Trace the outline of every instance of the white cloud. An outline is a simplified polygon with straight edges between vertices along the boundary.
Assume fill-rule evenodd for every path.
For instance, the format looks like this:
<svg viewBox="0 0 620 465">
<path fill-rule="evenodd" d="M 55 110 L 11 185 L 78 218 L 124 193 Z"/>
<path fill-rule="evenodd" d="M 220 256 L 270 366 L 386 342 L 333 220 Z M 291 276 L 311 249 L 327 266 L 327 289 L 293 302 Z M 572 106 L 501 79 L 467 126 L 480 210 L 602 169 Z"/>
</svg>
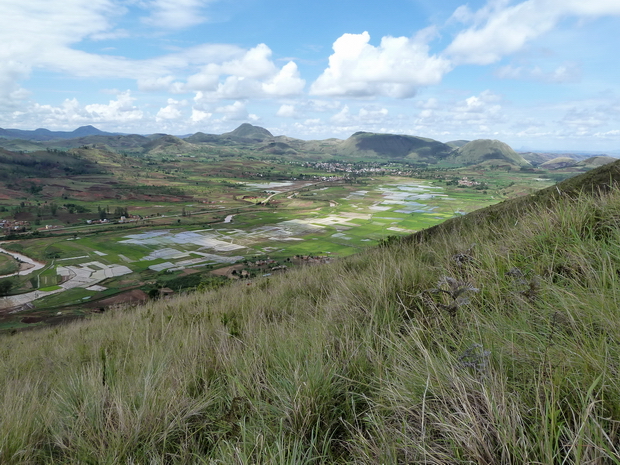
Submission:
<svg viewBox="0 0 620 465">
<path fill-rule="evenodd" d="M 331 122 L 338 124 L 350 124 L 352 118 L 349 107 L 348 105 L 345 105 L 337 114 L 333 115 L 330 119 Z"/>
<path fill-rule="evenodd" d="M 174 80 L 174 76 L 169 75 L 169 76 L 150 78 L 138 79 L 138 86 L 139 90 L 148 92 L 151 91 L 159 91 L 168 90 L 171 86 Z"/>
<path fill-rule="evenodd" d="M 212 2 L 209 0 L 151 0 L 144 5 L 151 10 L 151 14 L 142 20 L 147 24 L 166 29 L 180 29 L 194 26 L 206 21 L 207 19 L 203 12 L 205 6 Z"/>
<path fill-rule="evenodd" d="M 291 118 L 295 118 L 299 116 L 294 105 L 284 104 L 282 105 L 281 105 L 276 114 L 277 116 Z"/>
<path fill-rule="evenodd" d="M 229 105 L 223 106 L 216 108 L 215 112 L 223 114 L 223 119 L 228 121 L 229 120 L 237 121 L 238 120 L 247 120 L 250 116 L 246 108 L 245 104 L 239 101 L 235 101 L 233 104 Z"/>
<path fill-rule="evenodd" d="M 221 63 L 210 63 L 202 68 L 200 72 L 189 77 L 185 86 L 187 90 L 202 92 L 202 98 L 208 98 L 213 100 L 224 99 L 235 99 L 258 98 L 291 96 L 301 94 L 306 82 L 300 78 L 297 66 L 293 61 L 289 62 L 279 70 L 271 59 L 272 50 L 264 44 L 259 45 L 240 54 L 232 60 L 228 60 Z"/>
<path fill-rule="evenodd" d="M 207 112 L 203 111 L 195 108 L 192 108 L 192 113 L 190 118 L 192 122 L 196 123 L 203 122 L 209 120 L 212 116 L 214 114 Z"/>
<path fill-rule="evenodd" d="M 515 67 L 511 65 L 507 65 L 499 68 L 494 72 L 495 76 L 501 79 L 533 80 L 535 81 L 555 83 L 576 82 L 580 80 L 581 76 L 581 69 L 579 65 L 575 63 L 566 63 L 557 67 L 551 71 L 546 71 L 539 67 L 528 68 L 519 66 Z"/>
<path fill-rule="evenodd" d="M 91 104 L 83 106 L 75 98 L 67 99 L 57 106 L 49 105 L 32 104 L 19 111 L 11 112 L 10 120 L 20 126 L 31 127 L 40 127 L 70 129 L 74 129 L 79 126 L 90 124 L 94 124 L 105 127 L 121 125 L 125 126 L 144 121 L 146 117 L 145 113 L 134 105 L 135 100 L 130 91 L 118 93 L 115 99 L 111 100 L 106 104 Z M 3 120 L 9 121 L 9 115 L 4 115 Z"/>
<path fill-rule="evenodd" d="M 363 127 L 370 127 L 367 125 L 375 125 L 385 123 L 389 112 L 386 108 L 372 107 L 362 107 L 358 110 L 357 114 L 353 114 L 350 110 L 349 106 L 345 105 L 341 110 L 330 118 L 330 121 L 337 124 L 349 126 L 360 125 Z"/>
<path fill-rule="evenodd" d="M 470 28 L 459 33 L 444 52 L 457 64 L 473 64 L 486 65 L 496 62 L 506 55 L 513 53 L 522 48 L 525 44 L 549 31 L 565 16 L 587 16 L 616 15 L 620 14 L 620 2 L 613 0 L 529 0 L 510 6 L 507 1 L 501 0 L 497 2 L 491 2 L 473 14 L 467 7 L 459 7 L 453 16 L 457 20 L 474 23 Z"/>
<path fill-rule="evenodd" d="M 132 97 L 129 90 L 118 95 L 116 100 L 111 100 L 107 105 L 103 104 L 91 104 L 84 107 L 90 118 L 94 121 L 107 122 L 114 121 L 120 123 L 135 121 L 140 120 L 144 117 L 144 113 L 133 104 L 136 99 Z"/>
<path fill-rule="evenodd" d="M 359 97 L 376 96 L 385 96 L 397 98 L 411 98 L 419 87 L 438 84 L 442 78 L 451 68 L 449 61 L 441 57 L 429 55 L 429 48 L 426 42 L 428 35 L 425 31 L 414 38 L 398 37 L 383 37 L 378 48 L 369 44 L 370 37 L 367 31 L 361 34 L 345 34 L 335 41 L 333 48 L 334 52 L 329 59 L 329 66 L 312 85 L 310 91 L 314 95 Z"/>
<path fill-rule="evenodd" d="M 225 62 L 220 65 L 210 65 L 206 68 L 212 74 L 220 74 L 233 75 L 246 78 L 252 78 L 257 79 L 266 78 L 272 75 L 276 72 L 276 68 L 271 59 L 272 51 L 266 44 L 260 44 L 246 51 L 241 58 Z"/>
<path fill-rule="evenodd" d="M 187 101 L 183 100 L 181 102 L 171 98 L 167 100 L 168 106 L 161 108 L 158 112 L 156 116 L 156 121 L 159 122 L 167 120 L 177 120 L 182 118 L 181 108 L 187 105 Z"/>
<path fill-rule="evenodd" d="M 18 82 L 27 78 L 34 66 L 45 63 L 53 56 L 59 61 L 63 61 L 63 53 L 58 53 L 67 49 L 68 45 L 109 29 L 110 25 L 108 18 L 122 7 L 115 6 L 111 0 L 67 0 L 60 3 L 47 0 L 3 0 L 0 18 L 0 93 L 0 104 L 9 105 L 17 103 L 25 96 Z"/>
<path fill-rule="evenodd" d="M 291 61 L 286 64 L 278 73 L 266 82 L 262 84 L 262 88 L 266 95 L 275 96 L 291 96 L 300 94 L 302 92 L 305 85 L 305 80 L 301 79 L 299 73 L 297 66 L 294 62 Z"/>
</svg>

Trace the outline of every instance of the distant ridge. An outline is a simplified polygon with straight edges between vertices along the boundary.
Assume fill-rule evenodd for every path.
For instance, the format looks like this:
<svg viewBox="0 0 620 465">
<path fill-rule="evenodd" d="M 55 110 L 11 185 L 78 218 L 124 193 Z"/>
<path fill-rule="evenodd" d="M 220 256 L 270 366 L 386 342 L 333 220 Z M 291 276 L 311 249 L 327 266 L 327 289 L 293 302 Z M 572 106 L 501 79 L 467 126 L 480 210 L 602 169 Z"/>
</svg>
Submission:
<svg viewBox="0 0 620 465">
<path fill-rule="evenodd" d="M 582 155 L 550 152 L 542 153 L 518 153 L 505 143 L 497 140 L 481 139 L 471 141 L 463 140 L 454 140 L 444 143 L 430 138 L 402 134 L 376 133 L 361 131 L 356 132 L 346 139 L 303 140 L 283 135 L 274 136 L 268 129 L 248 123 L 243 123 L 232 131 L 221 134 L 199 132 L 177 136 L 160 133 L 148 134 L 111 133 L 100 130 L 90 125 L 80 127 L 72 131 L 53 131 L 41 128 L 35 130 L 5 129 L 0 128 L 0 147 L 19 152 L 31 152 L 49 149 L 68 149 L 89 146 L 105 147 L 109 150 L 125 154 L 179 155 L 184 151 L 202 153 L 238 154 L 239 150 L 267 156 L 280 155 L 302 160 L 327 160 L 335 158 L 343 160 L 369 160 L 384 161 L 388 160 L 425 165 L 447 164 L 452 165 L 506 166 L 530 168 L 538 166 L 560 156 L 567 156 L 576 160 L 582 160 L 589 157 Z M 596 166 L 605 162 L 603 158 L 590 157 L 591 161 L 585 164 L 585 168 Z"/>
<path fill-rule="evenodd" d="M 69 139 L 97 135 L 104 135 L 108 136 L 117 135 L 120 133 L 111 133 L 102 131 L 90 125 L 77 128 L 73 131 L 51 131 L 47 129 L 41 128 L 34 130 L 6 129 L 0 128 L 0 137 L 10 139 L 20 139 L 42 141 L 47 141 L 57 139 Z"/>
</svg>

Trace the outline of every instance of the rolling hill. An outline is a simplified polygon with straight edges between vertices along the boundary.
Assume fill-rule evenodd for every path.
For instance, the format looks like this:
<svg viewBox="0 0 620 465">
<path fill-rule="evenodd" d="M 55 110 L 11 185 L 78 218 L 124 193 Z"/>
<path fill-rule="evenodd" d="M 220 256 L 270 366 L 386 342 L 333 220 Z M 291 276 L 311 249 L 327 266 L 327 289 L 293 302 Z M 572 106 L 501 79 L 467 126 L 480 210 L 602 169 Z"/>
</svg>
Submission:
<svg viewBox="0 0 620 465">
<path fill-rule="evenodd" d="M 539 165 L 552 159 L 558 155 L 532 153 L 518 154 L 504 142 L 493 140 L 457 140 L 444 143 L 428 138 L 406 135 L 358 132 L 346 139 L 302 140 L 283 135 L 275 136 L 265 128 L 245 123 L 232 131 L 218 135 L 199 132 L 191 135 L 180 137 L 165 134 L 139 135 L 129 135 L 105 133 L 91 126 L 86 126 L 71 132 L 50 131 L 41 129 L 30 131 L 0 129 L 0 146 L 13 151 L 33 152 L 51 148 L 63 150 L 85 146 L 103 147 L 121 153 L 161 156 L 179 154 L 183 152 L 198 152 L 222 154 L 237 155 L 242 152 L 250 153 L 254 156 L 289 156 L 294 159 L 319 160 L 334 158 L 346 160 L 404 161 L 419 164 L 447 163 L 453 165 L 466 165 L 527 167 Z M 597 166 L 601 161 L 593 160 L 589 167 Z"/>
<path fill-rule="evenodd" d="M 450 160 L 457 164 L 468 165 L 476 165 L 483 164 L 488 165 L 492 164 L 497 165 L 506 164 L 520 167 L 531 166 L 530 163 L 517 153 L 508 145 L 498 140 L 478 139 L 467 143 L 455 150 L 450 157 Z"/>
<path fill-rule="evenodd" d="M 336 153 L 340 156 L 347 158 L 361 157 L 387 159 L 404 159 L 430 163 L 434 163 L 447 157 L 452 150 L 450 146 L 431 139 L 404 135 L 381 134 L 362 132 L 357 132 L 337 146 Z"/>
</svg>

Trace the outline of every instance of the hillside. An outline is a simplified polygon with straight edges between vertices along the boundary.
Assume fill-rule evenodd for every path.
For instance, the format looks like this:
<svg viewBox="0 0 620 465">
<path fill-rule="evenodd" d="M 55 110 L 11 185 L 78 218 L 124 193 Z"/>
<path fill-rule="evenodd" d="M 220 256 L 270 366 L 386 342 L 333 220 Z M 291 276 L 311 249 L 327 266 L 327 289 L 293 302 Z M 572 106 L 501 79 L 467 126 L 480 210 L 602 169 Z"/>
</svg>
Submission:
<svg viewBox="0 0 620 465">
<path fill-rule="evenodd" d="M 405 135 L 381 134 L 361 132 L 357 132 L 339 145 L 336 150 L 337 154 L 344 157 L 362 157 L 386 159 L 405 159 L 430 163 L 434 163 L 446 157 L 452 151 L 452 147 L 437 141 L 430 139 Z"/>
<path fill-rule="evenodd" d="M 545 169 L 550 169 L 550 170 L 562 168 L 575 166 L 577 164 L 577 160 L 573 158 L 567 157 L 557 157 L 540 164 L 540 168 Z"/>
<path fill-rule="evenodd" d="M 273 135 L 267 130 L 261 127 L 255 126 L 248 123 L 244 123 L 231 132 L 225 133 L 221 136 L 230 138 L 246 140 L 262 141 L 266 139 L 273 138 Z"/>
<path fill-rule="evenodd" d="M 540 192 L 453 219 L 403 240 L 386 240 L 385 245 L 328 265 L 309 267 L 284 274 L 131 308 L 119 309 L 76 324 L 0 337 L 0 463 L 232 463 L 424 463 L 576 463 L 614 463 L 620 455 L 620 407 L 618 289 L 620 230 L 617 213 L 620 208 L 620 162 L 615 162 Z"/>
<path fill-rule="evenodd" d="M 605 156 L 595 156 L 579 161 L 576 165 L 586 168 L 593 168 L 605 165 L 617 161 L 618 159 L 613 157 Z"/>
<path fill-rule="evenodd" d="M 498 140 L 478 139 L 467 143 L 459 148 L 452 154 L 450 158 L 454 163 L 466 165 L 475 165 L 480 164 L 495 165 L 502 164 L 515 165 L 521 167 L 530 166 L 530 163 L 517 153 L 508 145 Z"/>
<path fill-rule="evenodd" d="M 197 150 L 197 146 L 177 137 L 168 135 L 161 135 L 163 136 L 151 140 L 142 146 L 142 147 L 146 153 L 159 155 L 174 154 L 183 154 L 190 153 Z"/>
</svg>

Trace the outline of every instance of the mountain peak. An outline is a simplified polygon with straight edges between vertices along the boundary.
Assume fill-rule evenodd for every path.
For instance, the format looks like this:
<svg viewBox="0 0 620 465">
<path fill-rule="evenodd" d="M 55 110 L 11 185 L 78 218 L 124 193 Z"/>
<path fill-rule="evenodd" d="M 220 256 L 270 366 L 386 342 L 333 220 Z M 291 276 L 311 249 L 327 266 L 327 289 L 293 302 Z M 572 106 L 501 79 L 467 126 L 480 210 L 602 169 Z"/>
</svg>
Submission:
<svg viewBox="0 0 620 465">
<path fill-rule="evenodd" d="M 252 125 L 248 123 L 243 123 L 237 128 L 231 132 L 223 134 L 225 136 L 241 138 L 245 138 L 258 139 L 263 140 L 267 138 L 272 138 L 274 137 L 267 129 L 257 126 Z"/>
</svg>

